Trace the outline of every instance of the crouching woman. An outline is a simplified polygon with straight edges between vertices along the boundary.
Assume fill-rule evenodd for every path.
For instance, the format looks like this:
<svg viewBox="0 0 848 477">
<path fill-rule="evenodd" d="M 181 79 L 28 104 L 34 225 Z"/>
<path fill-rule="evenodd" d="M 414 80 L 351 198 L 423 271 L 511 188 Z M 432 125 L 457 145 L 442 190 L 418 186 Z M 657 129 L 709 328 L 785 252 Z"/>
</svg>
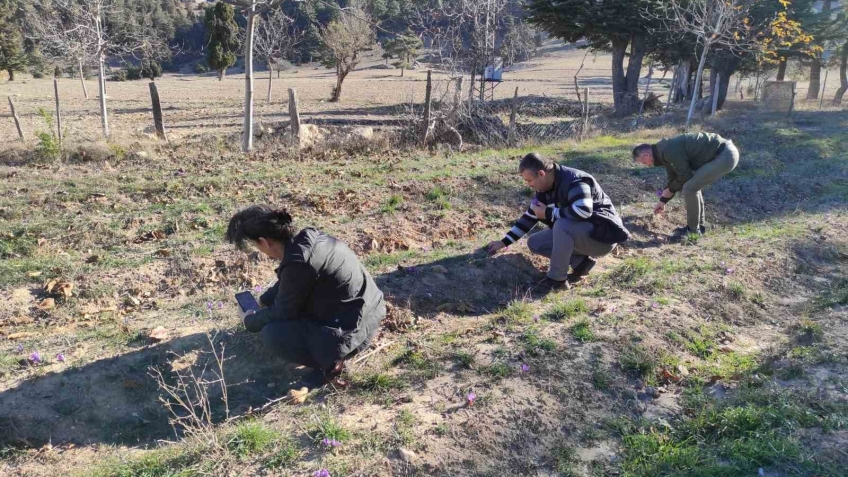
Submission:
<svg viewBox="0 0 848 477">
<path fill-rule="evenodd" d="M 287 210 L 274 210 L 267 206 L 252 206 L 237 213 L 231 218 L 226 235 L 226 240 L 242 249 L 249 243 L 269 257 L 280 261 L 277 283 L 260 297 L 261 310 L 244 313 L 244 324 L 248 331 L 258 332 L 265 347 L 285 360 L 312 368 L 313 372 L 304 379 L 304 385 L 313 388 L 337 379 L 344 369 L 345 360 L 368 347 L 386 313 L 383 294 L 355 254 L 342 242 L 311 227 L 297 231 Z"/>
</svg>

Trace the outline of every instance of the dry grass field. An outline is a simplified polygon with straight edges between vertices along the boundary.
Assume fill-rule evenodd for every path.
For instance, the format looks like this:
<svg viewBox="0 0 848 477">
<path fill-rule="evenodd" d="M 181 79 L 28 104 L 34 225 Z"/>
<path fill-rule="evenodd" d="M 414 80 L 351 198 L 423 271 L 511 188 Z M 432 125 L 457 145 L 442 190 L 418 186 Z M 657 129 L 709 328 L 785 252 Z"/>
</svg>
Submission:
<svg viewBox="0 0 848 477">
<path fill-rule="evenodd" d="M 260 141 L 250 156 L 238 151 L 241 80 L 170 76 L 158 81 L 173 138 L 169 146 L 138 135 L 150 123 L 145 82 L 108 84 L 114 131 L 107 158 L 0 163 L 0 471 L 0 475 L 138 477 L 269 475 L 410 476 L 842 476 L 848 459 L 848 112 L 799 110 L 791 118 L 757 111 L 752 102 L 733 102 L 717 117 L 695 126 L 731 137 L 743 152 L 739 168 L 705 192 L 710 233 L 699 239 L 669 245 L 670 232 L 685 219 L 682 202 L 675 198 L 666 217 L 650 213 L 664 173 L 634 166 L 629 156 L 632 145 L 676 134 L 678 128 L 650 123 L 636 130 L 532 146 L 557 161 L 593 173 L 613 200 L 635 236 L 574 289 L 540 298 L 527 293 L 528 285 L 545 275 L 546 262 L 530 254 L 523 242 L 496 257 L 486 257 L 479 247 L 504 233 L 526 205 L 529 194 L 515 173 L 516 160 L 530 148 L 419 151 L 357 146 L 294 152 L 280 141 Z M 347 242 L 361 257 L 392 305 L 375 347 L 350 366 L 351 388 L 315 390 L 298 406 L 283 399 L 302 372 L 271 357 L 236 318 L 233 293 L 270 284 L 276 264 L 221 242 L 230 214 L 253 202 L 289 207 L 300 226 L 313 225 Z M 324 71 L 302 69 L 275 82 L 277 101 L 265 106 L 258 81 L 259 115 L 283 121 L 282 87 L 297 86 L 307 117 L 368 116 L 369 108 L 402 103 L 423 91 L 422 73 L 364 70 L 351 75 L 342 104 L 323 103 L 333 79 Z M 171 427 L 164 389 L 190 373 L 202 381 L 216 381 L 215 353 L 223 352 L 226 400 L 218 384 L 207 384 L 209 421 L 193 420 L 189 429 Z M 555 51 L 513 75 L 524 93 L 566 95 L 577 52 Z M 80 136 L 97 137 L 96 101 L 82 102 L 78 82 L 66 78 L 68 126 Z M 38 130 L 34 109 L 51 106 L 49 80 L 28 80 L 2 86 L 17 94 L 28 130 Z M 584 78 L 607 78 L 600 58 Z M 0 126 L 4 138 L 15 136 L 6 120 Z"/>
</svg>

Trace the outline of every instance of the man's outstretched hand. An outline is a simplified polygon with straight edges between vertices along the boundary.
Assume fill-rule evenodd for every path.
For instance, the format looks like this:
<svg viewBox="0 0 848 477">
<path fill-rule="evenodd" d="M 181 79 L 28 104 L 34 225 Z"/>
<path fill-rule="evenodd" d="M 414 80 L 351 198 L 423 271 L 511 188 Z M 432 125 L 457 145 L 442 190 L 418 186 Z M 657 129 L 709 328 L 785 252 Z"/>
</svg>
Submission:
<svg viewBox="0 0 848 477">
<path fill-rule="evenodd" d="M 496 254 L 502 250 L 506 247 L 502 241 L 498 240 L 497 241 L 493 241 L 487 244 L 486 248 L 487 254 L 491 256 Z"/>
<path fill-rule="evenodd" d="M 546 218 L 546 213 L 547 205 L 544 204 L 535 199 L 532 200 L 530 208 L 539 220 Z"/>
</svg>

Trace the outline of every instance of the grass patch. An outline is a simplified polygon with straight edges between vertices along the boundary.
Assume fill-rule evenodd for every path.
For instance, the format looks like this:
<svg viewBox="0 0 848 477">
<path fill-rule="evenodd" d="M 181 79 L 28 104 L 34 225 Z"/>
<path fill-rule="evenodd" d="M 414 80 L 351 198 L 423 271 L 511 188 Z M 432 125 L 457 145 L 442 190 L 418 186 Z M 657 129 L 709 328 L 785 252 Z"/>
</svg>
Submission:
<svg viewBox="0 0 848 477">
<path fill-rule="evenodd" d="M 325 413 L 314 416 L 311 424 L 309 434 L 313 441 L 318 443 L 325 439 L 335 440 L 343 443 L 348 442 L 351 438 L 351 433 L 337 422 L 329 412 Z"/>
<path fill-rule="evenodd" d="M 394 214 L 403 203 L 403 196 L 396 194 L 391 196 L 381 207 L 379 212 L 386 214 Z"/>
<path fill-rule="evenodd" d="M 275 451 L 265 459 L 264 466 L 271 469 L 284 469 L 291 468 L 300 458 L 302 453 L 298 446 L 290 439 L 283 439 L 280 443 Z"/>
<path fill-rule="evenodd" d="M 607 274 L 606 281 L 610 284 L 625 290 L 632 290 L 651 295 L 668 291 L 669 283 L 669 278 L 678 272 L 685 270 L 685 265 L 679 260 L 674 261 L 668 260 L 658 262 L 646 257 L 632 257 L 624 260 L 624 262 Z"/>
<path fill-rule="evenodd" d="M 531 328 L 524 333 L 521 338 L 524 343 L 525 351 L 532 356 L 538 356 L 546 353 L 550 353 L 556 351 L 556 343 L 552 340 L 538 336 L 538 332 L 535 328 Z"/>
<path fill-rule="evenodd" d="M 414 428 L 416 424 L 416 417 L 408 410 L 404 409 L 399 412 L 394 421 L 394 428 L 397 439 L 400 445 L 408 446 L 415 441 Z"/>
<path fill-rule="evenodd" d="M 475 359 L 475 355 L 465 352 L 456 352 L 454 355 L 454 360 L 460 368 L 465 369 L 472 369 Z"/>
<path fill-rule="evenodd" d="M 583 343 L 588 342 L 595 341 L 596 337 L 591 329 L 591 323 L 585 319 L 580 321 L 573 325 L 570 329 L 571 334 L 574 338 Z"/>
<path fill-rule="evenodd" d="M 102 464 L 94 470 L 93 474 L 85 474 L 97 477 L 192 477 L 205 475 L 202 462 L 202 453 L 197 449 L 186 450 L 175 448 L 167 448 L 160 450 L 149 452 L 142 457 L 126 462 L 108 461 Z"/>
<path fill-rule="evenodd" d="M 234 430 L 228 437 L 226 442 L 226 446 L 229 451 L 240 458 L 244 458 L 255 454 L 260 453 L 272 445 L 279 436 L 277 432 L 270 429 L 262 423 L 258 421 L 249 421 L 237 425 Z"/>
<path fill-rule="evenodd" d="M 550 321 L 562 321 L 577 316 L 585 314 L 589 312 L 589 307 L 586 301 L 581 298 L 572 298 L 565 301 L 557 303 L 543 315 L 543 318 Z"/>
<path fill-rule="evenodd" d="M 553 459 L 555 463 L 556 471 L 560 477 L 577 477 L 581 475 L 575 468 L 579 461 L 580 460 L 574 448 L 566 445 L 558 445 L 553 451 Z"/>
<path fill-rule="evenodd" d="M 357 379 L 357 384 L 362 388 L 369 391 L 384 392 L 396 389 L 401 389 L 405 387 L 405 382 L 399 378 L 383 373 L 376 373 L 364 377 L 364 378 Z"/>
<path fill-rule="evenodd" d="M 726 284 L 725 290 L 729 297 L 735 300 L 741 300 L 745 298 L 747 293 L 747 289 L 744 284 L 739 282 L 733 281 Z"/>
<path fill-rule="evenodd" d="M 623 475 L 638 477 L 665 475 L 687 475 L 711 477 L 745 477 L 757 474 L 759 468 L 764 468 L 774 475 L 810 475 L 833 476 L 839 475 L 843 467 L 836 467 L 836 454 L 816 453 L 804 448 L 803 429 L 825 426 L 833 413 L 845 412 L 845 404 L 822 403 L 814 394 L 806 395 L 778 387 L 765 389 L 747 387 L 731 399 L 717 400 L 704 394 L 702 389 L 689 389 L 681 402 L 684 407 L 681 421 L 669 427 L 641 426 L 625 429 Z"/>
<path fill-rule="evenodd" d="M 517 324 L 524 324 L 531 321 L 533 314 L 533 309 L 531 304 L 525 301 L 515 300 L 508 304 L 506 308 L 501 312 L 500 316 L 510 325 Z"/>
<path fill-rule="evenodd" d="M 623 370 L 634 373 L 643 377 L 647 377 L 654 372 L 658 364 L 658 358 L 655 352 L 638 343 L 630 343 L 621 350 L 619 357 L 619 363 Z"/>
<path fill-rule="evenodd" d="M 448 192 L 441 188 L 437 186 L 428 191 L 426 195 L 426 199 L 431 202 L 435 204 L 439 209 L 446 210 L 450 209 L 451 205 L 449 196 Z"/>
<path fill-rule="evenodd" d="M 500 363 L 493 363 L 492 365 L 486 366 L 480 369 L 482 373 L 495 379 L 501 379 L 509 376 L 512 372 L 512 368 L 505 363 L 498 362 Z"/>
</svg>

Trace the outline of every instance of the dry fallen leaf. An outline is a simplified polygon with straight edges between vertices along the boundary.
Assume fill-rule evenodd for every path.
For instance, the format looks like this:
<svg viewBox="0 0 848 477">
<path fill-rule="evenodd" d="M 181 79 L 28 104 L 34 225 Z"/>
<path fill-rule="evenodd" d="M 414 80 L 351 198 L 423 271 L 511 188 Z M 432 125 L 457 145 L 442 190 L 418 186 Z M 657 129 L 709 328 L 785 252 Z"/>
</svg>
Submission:
<svg viewBox="0 0 848 477">
<path fill-rule="evenodd" d="M 150 341 L 155 342 L 160 342 L 166 340 L 168 337 L 168 333 L 166 329 L 162 326 L 158 326 L 153 329 L 150 333 L 148 337 Z"/>
<path fill-rule="evenodd" d="M 22 332 L 18 333 L 14 333 L 7 336 L 8 340 L 15 340 L 28 338 L 34 336 L 36 336 L 36 333 L 30 332 Z"/>
<path fill-rule="evenodd" d="M 168 257 L 172 254 L 171 253 L 168 249 L 160 249 L 155 252 L 156 255 L 160 257 Z"/>
<path fill-rule="evenodd" d="M 32 272 L 28 272 L 26 275 L 31 278 L 36 278 L 40 276 L 42 272 L 38 271 L 30 271 Z"/>
<path fill-rule="evenodd" d="M 303 387 L 298 390 L 293 389 L 289 391 L 287 395 L 291 399 L 290 404 L 294 405 L 298 405 L 304 403 L 309 393 L 309 388 Z"/>
<path fill-rule="evenodd" d="M 43 311 L 49 310 L 55 308 L 55 300 L 52 298 L 46 298 L 36 305 L 37 308 Z"/>
</svg>

